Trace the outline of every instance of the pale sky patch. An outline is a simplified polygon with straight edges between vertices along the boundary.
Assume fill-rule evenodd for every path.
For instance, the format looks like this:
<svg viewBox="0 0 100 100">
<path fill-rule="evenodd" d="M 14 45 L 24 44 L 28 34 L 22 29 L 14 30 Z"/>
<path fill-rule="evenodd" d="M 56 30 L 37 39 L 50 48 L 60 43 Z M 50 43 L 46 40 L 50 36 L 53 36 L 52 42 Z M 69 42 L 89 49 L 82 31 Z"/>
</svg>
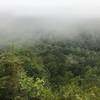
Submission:
<svg viewBox="0 0 100 100">
<path fill-rule="evenodd" d="M 0 12 L 3 13 L 7 13 L 15 15 L 24 15 L 41 16 L 55 16 L 72 17 L 100 17 L 100 0 L 0 0 Z"/>
</svg>

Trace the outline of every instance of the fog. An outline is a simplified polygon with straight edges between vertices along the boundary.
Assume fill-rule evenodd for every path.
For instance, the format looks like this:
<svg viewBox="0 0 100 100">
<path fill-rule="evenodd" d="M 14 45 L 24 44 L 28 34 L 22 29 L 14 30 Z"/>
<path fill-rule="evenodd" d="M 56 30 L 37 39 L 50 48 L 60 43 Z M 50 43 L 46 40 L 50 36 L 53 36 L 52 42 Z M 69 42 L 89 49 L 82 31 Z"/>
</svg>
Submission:
<svg viewBox="0 0 100 100">
<path fill-rule="evenodd" d="M 8 43 L 8 41 L 12 41 L 27 40 L 31 38 L 34 40 L 37 38 L 48 36 L 52 35 L 56 37 L 58 36 L 63 37 L 71 37 L 76 35 L 77 34 L 82 33 L 86 33 L 99 34 L 100 30 L 99 25 L 100 27 L 100 1 L 98 0 L 0 0 L 0 44 Z"/>
<path fill-rule="evenodd" d="M 19 16 L 45 16 L 60 17 L 64 18 L 69 17 L 73 18 L 78 17 L 78 18 L 81 17 L 85 18 L 86 16 L 86 18 L 89 17 L 87 18 L 94 17 L 100 17 L 100 11 L 99 13 L 100 5 L 100 1 L 98 0 L 0 0 L 0 12 L 5 13 L 11 14 Z"/>
</svg>

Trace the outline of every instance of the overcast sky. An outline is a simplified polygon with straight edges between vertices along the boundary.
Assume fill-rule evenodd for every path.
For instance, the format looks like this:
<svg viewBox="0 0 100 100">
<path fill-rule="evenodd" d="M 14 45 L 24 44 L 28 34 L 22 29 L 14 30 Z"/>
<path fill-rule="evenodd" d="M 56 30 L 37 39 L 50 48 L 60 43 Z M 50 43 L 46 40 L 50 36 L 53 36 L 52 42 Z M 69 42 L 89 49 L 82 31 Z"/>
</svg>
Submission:
<svg viewBox="0 0 100 100">
<path fill-rule="evenodd" d="M 1 14 L 6 13 L 15 15 L 19 15 L 24 16 L 22 15 L 37 16 L 53 16 L 70 17 L 100 17 L 100 0 L 0 0 L 0 12 Z"/>
</svg>

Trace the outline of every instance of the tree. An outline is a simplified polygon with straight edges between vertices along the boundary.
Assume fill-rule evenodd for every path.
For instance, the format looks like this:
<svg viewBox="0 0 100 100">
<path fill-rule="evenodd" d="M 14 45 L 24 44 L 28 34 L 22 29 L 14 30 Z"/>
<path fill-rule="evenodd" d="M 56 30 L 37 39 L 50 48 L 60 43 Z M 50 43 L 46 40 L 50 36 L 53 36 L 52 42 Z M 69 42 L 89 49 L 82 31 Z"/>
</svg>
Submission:
<svg viewBox="0 0 100 100">
<path fill-rule="evenodd" d="M 21 62 L 19 58 L 13 53 L 8 51 L 5 52 L 0 55 L 0 99 L 3 100 L 13 100 L 16 95 L 18 94 L 19 86 L 18 74 L 21 70 L 22 69 L 21 66 Z"/>
</svg>

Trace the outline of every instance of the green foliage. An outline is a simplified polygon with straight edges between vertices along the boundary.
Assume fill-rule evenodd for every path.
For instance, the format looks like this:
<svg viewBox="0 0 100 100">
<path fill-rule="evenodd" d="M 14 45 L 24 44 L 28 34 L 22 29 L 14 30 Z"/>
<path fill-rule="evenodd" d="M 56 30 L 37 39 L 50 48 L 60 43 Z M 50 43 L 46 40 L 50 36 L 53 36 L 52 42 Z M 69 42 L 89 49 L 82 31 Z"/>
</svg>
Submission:
<svg viewBox="0 0 100 100">
<path fill-rule="evenodd" d="M 7 100 L 5 99 L 9 100 L 13 98 L 15 97 L 13 96 L 16 96 L 18 92 L 19 87 L 18 78 L 18 74 L 21 70 L 21 62 L 16 55 L 11 52 L 4 52 L 6 53 L 2 53 L 0 56 L 0 98 L 4 100 Z"/>
<path fill-rule="evenodd" d="M 0 100 L 100 100 L 100 49 L 99 44 L 100 46 L 100 41 L 96 38 L 95 38 L 91 35 L 83 34 L 85 35 L 80 35 L 76 38 L 72 40 L 73 39 L 57 40 L 49 40 L 51 39 L 45 40 L 41 40 L 35 43 L 26 45 L 25 47 L 21 47 L 15 48 L 14 46 L 6 48 L 0 50 Z"/>
<path fill-rule="evenodd" d="M 50 88 L 46 86 L 45 81 L 42 79 L 36 78 L 36 80 L 32 79 L 34 78 L 29 77 L 24 73 L 22 73 L 20 74 L 21 78 L 20 79 L 21 91 L 25 92 L 26 94 L 27 95 L 32 98 L 42 100 L 48 100 L 46 99 L 51 100 L 53 97 L 53 95 Z"/>
</svg>

